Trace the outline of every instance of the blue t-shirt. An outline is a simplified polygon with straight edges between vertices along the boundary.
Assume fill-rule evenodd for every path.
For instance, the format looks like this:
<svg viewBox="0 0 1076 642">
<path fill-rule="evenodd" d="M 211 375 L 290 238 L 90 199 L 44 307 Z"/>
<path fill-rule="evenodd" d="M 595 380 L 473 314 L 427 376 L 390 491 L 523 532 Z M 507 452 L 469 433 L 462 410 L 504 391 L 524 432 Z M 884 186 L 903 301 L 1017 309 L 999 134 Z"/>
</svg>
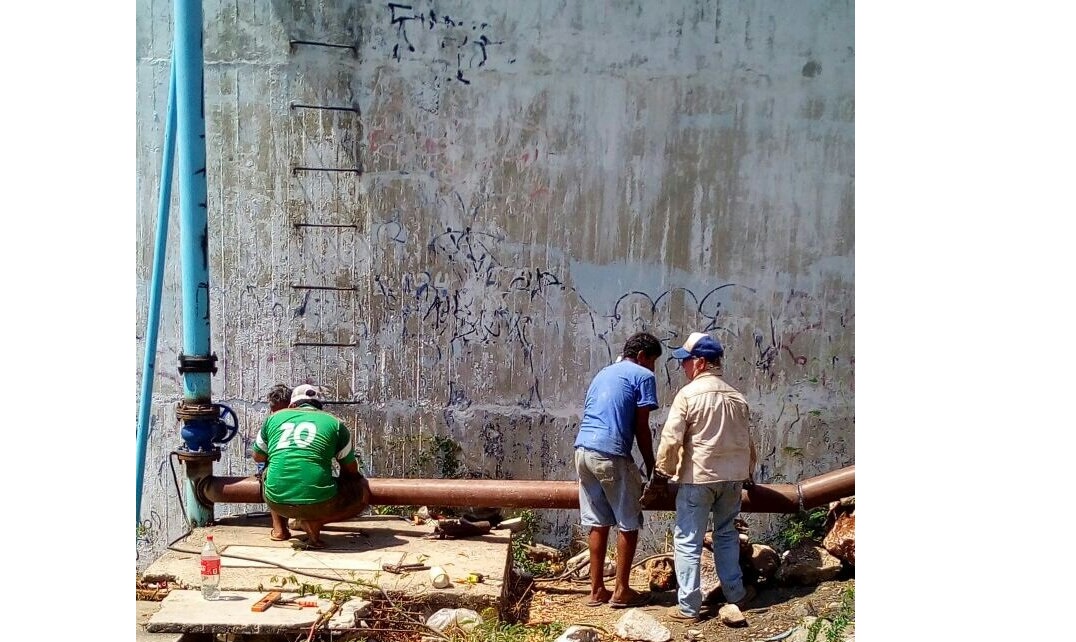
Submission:
<svg viewBox="0 0 1076 642">
<path fill-rule="evenodd" d="M 630 458 L 635 436 L 635 416 L 637 408 L 657 409 L 658 405 L 656 395 L 656 378 L 653 372 L 631 361 L 625 359 L 604 368 L 594 377 L 586 395 L 583 413 L 574 447 L 583 447 L 610 455 Z"/>
</svg>

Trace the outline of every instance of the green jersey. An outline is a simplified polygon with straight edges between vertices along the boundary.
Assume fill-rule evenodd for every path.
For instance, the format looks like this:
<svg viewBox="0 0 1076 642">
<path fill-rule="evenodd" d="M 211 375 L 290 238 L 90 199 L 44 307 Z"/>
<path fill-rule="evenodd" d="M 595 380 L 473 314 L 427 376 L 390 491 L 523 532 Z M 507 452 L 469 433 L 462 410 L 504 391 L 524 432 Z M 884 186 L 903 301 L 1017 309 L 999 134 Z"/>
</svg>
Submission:
<svg viewBox="0 0 1076 642">
<path fill-rule="evenodd" d="M 253 446 L 255 451 L 267 456 L 268 460 L 263 476 L 263 491 L 266 499 L 275 503 L 304 505 L 322 502 L 333 498 L 337 493 L 337 486 L 332 474 L 332 462 L 334 458 L 344 465 L 356 460 L 349 429 L 334 415 L 308 406 L 279 410 L 267 418 Z"/>
</svg>

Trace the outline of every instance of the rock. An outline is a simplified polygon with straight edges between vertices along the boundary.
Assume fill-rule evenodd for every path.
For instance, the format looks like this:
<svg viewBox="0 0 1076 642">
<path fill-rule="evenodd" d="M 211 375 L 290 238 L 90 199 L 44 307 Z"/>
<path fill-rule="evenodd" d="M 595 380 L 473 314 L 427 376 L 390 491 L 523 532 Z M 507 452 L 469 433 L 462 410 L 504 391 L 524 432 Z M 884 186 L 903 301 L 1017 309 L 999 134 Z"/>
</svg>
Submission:
<svg viewBox="0 0 1076 642">
<path fill-rule="evenodd" d="M 553 642 L 601 642 L 602 638 L 601 631 L 591 627 L 583 625 L 571 625 Z"/>
<path fill-rule="evenodd" d="M 851 566 L 855 567 L 855 517 L 852 513 L 839 515 L 823 540 L 822 545 L 829 553 Z"/>
<path fill-rule="evenodd" d="M 776 550 L 769 546 L 760 544 L 752 544 L 750 555 L 750 565 L 761 577 L 771 578 L 775 575 L 781 564 L 781 559 Z"/>
<path fill-rule="evenodd" d="M 823 548 L 808 540 L 799 544 L 788 552 L 781 564 L 775 576 L 778 581 L 787 584 L 810 586 L 834 579 L 841 570 L 841 561 Z"/>
<path fill-rule="evenodd" d="M 735 604 L 727 603 L 720 608 L 718 612 L 718 616 L 721 622 L 730 627 L 740 627 L 747 626 L 747 621 L 740 610 Z"/>
<path fill-rule="evenodd" d="M 823 524 L 823 531 L 827 532 L 831 529 L 838 518 L 842 515 L 850 514 L 854 513 L 855 505 L 855 497 L 851 496 L 829 504 L 829 509 Z"/>
<path fill-rule="evenodd" d="M 659 557 L 648 560 L 644 565 L 644 569 L 647 571 L 650 590 L 659 592 L 673 590 L 677 585 L 673 555 Z"/>
<path fill-rule="evenodd" d="M 629 640 L 638 640 L 646 642 L 669 642 L 672 638 L 671 631 L 652 616 L 647 613 L 636 608 L 630 608 L 623 614 L 615 624 L 614 631 L 617 636 Z"/>
</svg>

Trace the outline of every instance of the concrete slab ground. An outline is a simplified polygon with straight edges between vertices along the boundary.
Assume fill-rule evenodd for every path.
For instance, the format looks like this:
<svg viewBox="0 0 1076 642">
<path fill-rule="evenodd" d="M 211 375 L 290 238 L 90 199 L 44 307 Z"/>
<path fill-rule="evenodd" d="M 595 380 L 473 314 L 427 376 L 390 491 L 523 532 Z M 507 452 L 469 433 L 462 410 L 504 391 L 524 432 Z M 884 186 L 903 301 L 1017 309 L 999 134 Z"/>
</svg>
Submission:
<svg viewBox="0 0 1076 642">
<path fill-rule="evenodd" d="M 461 539 L 426 539 L 434 533 L 433 525 L 415 525 L 397 516 L 366 516 L 327 526 L 321 535 L 328 547 L 318 550 L 304 550 L 298 536 L 282 543 L 269 540 L 270 520 L 265 514 L 221 518 L 214 526 L 195 529 L 145 569 L 144 580 L 167 579 L 175 587 L 147 622 L 146 629 L 151 632 L 264 632 L 310 625 L 315 609 L 291 610 L 269 608 L 265 613 L 251 612 L 250 605 L 270 590 L 281 590 L 286 598 L 298 592 L 299 583 L 318 586 L 326 592 L 336 587 L 357 589 L 357 583 L 376 586 L 386 593 L 427 602 L 431 608 L 460 607 L 478 610 L 499 606 L 504 594 L 504 580 L 511 565 L 510 532 L 497 530 L 488 535 Z M 211 533 L 222 556 L 221 601 L 205 601 L 200 596 L 199 551 Z M 382 569 L 382 564 L 418 563 L 445 568 L 452 584 L 445 588 L 434 588 L 428 570 L 395 575 Z M 469 583 L 466 579 L 471 572 L 485 576 L 482 583 Z"/>
<path fill-rule="evenodd" d="M 136 601 L 136 627 L 135 642 L 181 642 L 183 637 L 183 633 L 153 633 L 147 631 L 146 626 L 151 617 L 161 609 L 161 602 L 145 601 Z"/>
<path fill-rule="evenodd" d="M 250 608 L 264 596 L 265 592 L 223 591 L 218 600 L 206 601 L 199 590 L 173 590 L 161 603 L 160 609 L 150 617 L 145 629 L 150 633 L 163 631 L 176 632 L 268 634 L 307 629 L 319 618 L 319 610 L 315 608 L 290 609 L 271 607 L 263 612 L 254 612 Z"/>
</svg>

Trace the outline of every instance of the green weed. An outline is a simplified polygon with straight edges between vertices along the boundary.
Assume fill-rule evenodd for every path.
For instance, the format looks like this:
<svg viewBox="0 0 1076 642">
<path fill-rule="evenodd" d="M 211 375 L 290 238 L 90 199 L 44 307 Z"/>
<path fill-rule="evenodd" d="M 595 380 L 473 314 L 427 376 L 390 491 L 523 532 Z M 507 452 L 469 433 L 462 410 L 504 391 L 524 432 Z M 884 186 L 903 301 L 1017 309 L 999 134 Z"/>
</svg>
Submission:
<svg viewBox="0 0 1076 642">
<path fill-rule="evenodd" d="M 413 506 L 387 505 L 375 505 L 370 507 L 370 513 L 377 515 L 398 515 L 409 516 L 417 511 L 417 507 Z"/>
<path fill-rule="evenodd" d="M 514 564 L 535 578 L 550 575 L 550 562 L 536 562 L 529 559 L 526 555 L 524 545 L 535 545 L 534 535 L 538 525 L 538 518 L 534 511 L 527 509 L 519 512 L 517 516 L 521 518 L 523 523 L 523 528 L 512 536 L 512 551 Z"/>
<path fill-rule="evenodd" d="M 820 540 L 824 535 L 823 526 L 829 509 L 825 507 L 820 507 L 809 511 L 800 513 L 789 517 L 786 527 L 779 533 L 777 538 L 781 549 L 791 549 L 801 542 L 809 540 Z"/>
<path fill-rule="evenodd" d="M 480 614 L 484 622 L 473 630 L 465 633 L 456 631 L 449 635 L 450 642 L 543 642 L 557 638 L 568 627 L 564 624 L 557 622 L 532 625 L 505 623 L 499 620 L 494 609 L 486 609 Z"/>
<path fill-rule="evenodd" d="M 846 628 L 854 623 L 855 617 L 855 605 L 854 586 L 849 586 L 842 594 L 841 605 L 838 612 L 832 619 L 818 618 L 808 627 L 808 635 L 807 642 L 816 642 L 824 626 L 828 623 L 825 632 L 825 642 L 839 642 Z"/>
</svg>

